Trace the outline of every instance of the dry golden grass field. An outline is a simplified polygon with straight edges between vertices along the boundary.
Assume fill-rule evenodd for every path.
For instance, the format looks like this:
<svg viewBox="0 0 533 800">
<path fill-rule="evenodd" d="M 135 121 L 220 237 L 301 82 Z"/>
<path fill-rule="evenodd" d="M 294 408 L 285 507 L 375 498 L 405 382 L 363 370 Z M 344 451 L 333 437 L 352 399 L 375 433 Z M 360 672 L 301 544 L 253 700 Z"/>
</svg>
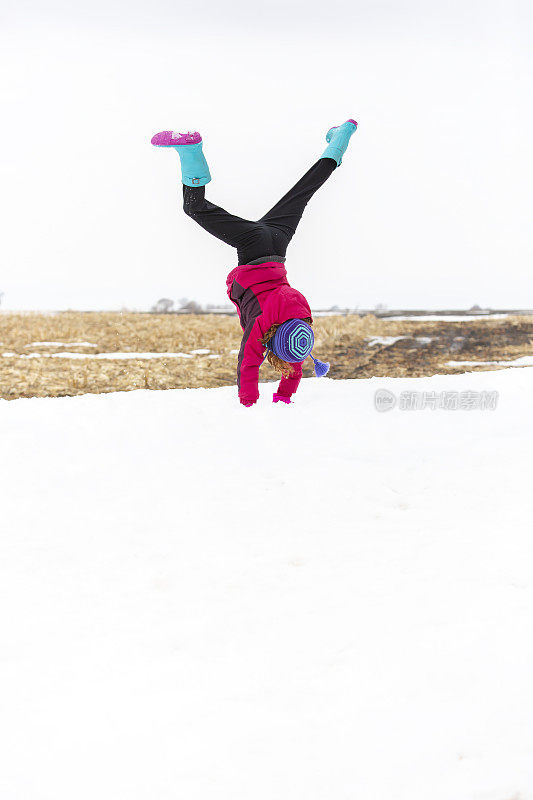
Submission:
<svg viewBox="0 0 533 800">
<path fill-rule="evenodd" d="M 0 397 L 6 399 L 103 393 L 139 389 L 167 389 L 193 387 L 214 387 L 235 384 L 237 354 L 242 333 L 236 317 L 219 315 L 186 315 L 134 313 L 60 312 L 54 314 L 2 312 L 0 316 Z M 465 371 L 462 367 L 448 366 L 447 361 L 477 361 L 510 360 L 533 355 L 533 315 L 457 322 L 390 320 L 349 315 L 320 317 L 315 320 L 315 356 L 331 362 L 330 377 L 334 379 L 379 377 L 418 376 Z M 261 370 L 261 381 L 278 380 L 277 374 L 266 361 Z M 304 364 L 304 376 L 312 376 L 312 361 Z M 403 337 L 396 340 L 372 341 L 374 337 Z M 499 369 L 491 364 L 467 369 Z M 141 354 L 160 354 L 155 357 L 141 358 Z"/>
</svg>

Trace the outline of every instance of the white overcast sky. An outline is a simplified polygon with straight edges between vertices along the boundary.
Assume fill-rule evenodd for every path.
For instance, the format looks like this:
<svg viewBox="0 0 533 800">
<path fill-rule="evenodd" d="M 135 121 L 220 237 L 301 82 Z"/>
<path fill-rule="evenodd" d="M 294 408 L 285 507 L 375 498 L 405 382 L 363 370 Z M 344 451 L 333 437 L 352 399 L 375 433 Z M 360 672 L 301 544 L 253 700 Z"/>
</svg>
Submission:
<svg viewBox="0 0 533 800">
<path fill-rule="evenodd" d="M 533 19 L 530 2 L 452 0 L 388 2 L 351 0 L 264 2 L 100 0 L 93 2 L 21 0 L 8 4 L 0 0 L 0 58 L 3 123 L 0 127 L 1 188 L 0 283 L 4 308 L 147 308 L 160 297 L 189 298 L 204 302 L 225 302 L 225 274 L 237 263 L 233 250 L 209 236 L 182 213 L 179 156 L 150 146 L 152 133 L 165 129 L 200 129 L 213 179 L 206 189 L 209 199 L 248 219 L 260 217 L 323 152 L 326 129 L 353 116 L 360 123 L 342 165 L 311 202 L 287 255 L 288 280 L 307 296 L 312 306 L 467 307 L 475 303 L 500 307 L 533 307 L 532 185 L 533 181 Z"/>
</svg>

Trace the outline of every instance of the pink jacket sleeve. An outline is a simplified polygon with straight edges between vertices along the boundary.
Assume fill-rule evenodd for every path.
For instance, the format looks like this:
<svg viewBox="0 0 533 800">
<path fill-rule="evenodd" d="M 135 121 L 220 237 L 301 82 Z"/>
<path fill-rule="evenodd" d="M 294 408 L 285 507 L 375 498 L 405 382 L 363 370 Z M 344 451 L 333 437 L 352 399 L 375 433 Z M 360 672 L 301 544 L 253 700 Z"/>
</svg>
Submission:
<svg viewBox="0 0 533 800">
<path fill-rule="evenodd" d="M 255 322 L 249 334 L 245 331 L 241 345 L 238 361 L 238 375 L 239 397 L 240 401 L 247 404 L 252 404 L 256 402 L 259 397 L 258 385 L 259 369 L 264 359 L 264 353 L 265 349 L 260 340 L 260 331 L 258 326 Z"/>
<path fill-rule="evenodd" d="M 286 397 L 290 397 L 294 393 L 295 393 L 299 385 L 302 375 L 302 363 L 295 363 L 293 366 L 293 372 L 289 378 L 282 377 L 278 389 L 277 393 Z"/>
</svg>

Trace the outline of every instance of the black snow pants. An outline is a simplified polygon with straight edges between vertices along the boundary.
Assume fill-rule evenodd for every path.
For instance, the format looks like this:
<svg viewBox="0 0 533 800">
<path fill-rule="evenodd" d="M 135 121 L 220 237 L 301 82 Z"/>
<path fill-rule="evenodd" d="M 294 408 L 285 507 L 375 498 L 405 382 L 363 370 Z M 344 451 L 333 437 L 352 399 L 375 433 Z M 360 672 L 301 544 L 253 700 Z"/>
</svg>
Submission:
<svg viewBox="0 0 533 800">
<path fill-rule="evenodd" d="M 335 160 L 321 157 L 282 199 L 258 221 L 250 221 L 231 214 L 205 199 L 205 187 L 195 187 L 183 186 L 184 212 L 207 231 L 227 244 L 237 249 L 239 266 L 262 260 L 285 261 L 287 247 L 293 236 L 307 204 L 316 191 L 321 187 L 337 166 Z"/>
</svg>

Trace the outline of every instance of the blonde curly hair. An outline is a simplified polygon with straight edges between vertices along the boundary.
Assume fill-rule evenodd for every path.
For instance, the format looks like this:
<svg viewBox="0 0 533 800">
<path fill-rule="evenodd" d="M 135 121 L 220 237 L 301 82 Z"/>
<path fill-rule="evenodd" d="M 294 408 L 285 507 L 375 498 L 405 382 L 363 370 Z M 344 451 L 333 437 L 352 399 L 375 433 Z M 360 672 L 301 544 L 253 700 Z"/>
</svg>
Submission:
<svg viewBox="0 0 533 800">
<path fill-rule="evenodd" d="M 293 371 L 293 365 L 290 363 L 279 358 L 270 348 L 267 353 L 267 359 L 274 369 L 282 374 L 283 377 L 288 378 L 290 377 Z M 268 329 L 260 341 L 265 347 L 270 340 L 271 340 L 282 323 L 275 323 Z M 312 326 L 312 320 L 312 317 L 302 318 L 304 322 L 305 322 Z"/>
</svg>

